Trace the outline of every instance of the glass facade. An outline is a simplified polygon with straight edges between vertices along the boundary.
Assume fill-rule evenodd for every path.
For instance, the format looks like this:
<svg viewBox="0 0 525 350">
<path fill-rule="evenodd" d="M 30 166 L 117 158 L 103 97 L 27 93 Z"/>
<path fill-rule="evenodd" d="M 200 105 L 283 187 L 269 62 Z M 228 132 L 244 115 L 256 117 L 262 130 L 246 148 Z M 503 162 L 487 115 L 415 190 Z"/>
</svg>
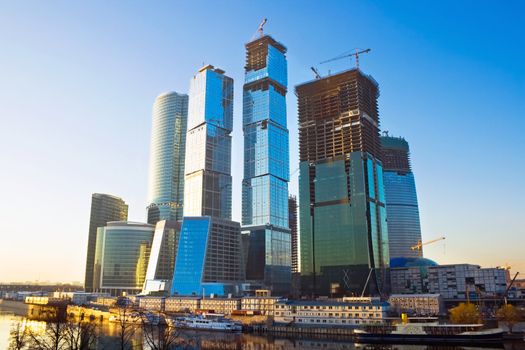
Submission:
<svg viewBox="0 0 525 350">
<path fill-rule="evenodd" d="M 127 220 L 128 210 L 128 205 L 121 198 L 106 194 L 96 193 L 92 195 L 90 219 L 88 242 L 86 264 L 84 288 L 88 292 L 92 292 L 99 280 L 94 274 L 94 267 L 96 250 L 96 246 L 98 238 L 97 233 L 97 229 L 104 226 L 111 221 L 118 221 Z"/>
<path fill-rule="evenodd" d="M 210 216 L 231 219 L 232 182 L 231 175 L 231 136 L 233 117 L 233 80 L 225 75 L 223 71 L 212 66 L 206 66 L 200 70 L 196 76 L 191 80 L 188 119 L 188 129 L 186 143 L 186 148 L 192 151 L 186 153 L 185 174 L 185 197 L 184 216 Z"/>
<path fill-rule="evenodd" d="M 390 254 L 392 258 L 399 257 L 418 257 L 418 252 L 409 248 L 417 244 L 421 239 L 421 234 L 419 214 L 415 182 L 413 173 L 400 174 L 396 172 L 385 171 L 384 176 L 388 217 L 388 227 L 390 239 Z"/>
<path fill-rule="evenodd" d="M 203 216 L 201 217 L 185 217 L 182 224 L 173 279 L 171 294 L 186 295 L 207 295 L 211 294 L 222 295 L 229 293 L 239 294 L 238 285 L 243 281 L 244 273 L 242 266 L 242 254 L 240 236 L 240 224 L 231 221 Z"/>
<path fill-rule="evenodd" d="M 118 295 L 124 292 L 131 293 L 135 293 L 141 290 L 145 279 L 148 261 L 153 238 L 154 229 L 154 225 L 130 222 L 111 222 L 102 228 L 103 232 L 101 239 L 97 240 L 96 256 L 100 258 L 100 291 Z"/>
<path fill-rule="evenodd" d="M 291 280 L 291 240 L 288 219 L 289 144 L 286 115 L 287 67 L 286 48 L 269 36 L 268 35 L 246 44 L 247 57 L 243 98 L 244 164 L 244 177 L 242 185 L 242 222 L 246 252 L 246 278 L 250 281 L 262 282 L 275 293 L 282 292 L 289 292 Z"/>
<path fill-rule="evenodd" d="M 384 184 L 386 199 L 386 208 L 388 215 L 388 223 L 390 256 L 393 258 L 413 258 L 418 257 L 418 251 L 410 249 L 421 240 L 421 233 L 419 213 L 415 181 L 411 168 L 408 142 L 404 139 L 399 137 L 385 136 L 381 136 L 384 169 L 384 173 L 382 177 Z"/>
<path fill-rule="evenodd" d="M 146 280 L 171 280 L 173 273 L 180 231 L 181 221 L 173 221 L 164 220 L 157 222 L 152 243 L 151 251 L 146 274 Z"/>
<path fill-rule="evenodd" d="M 388 291 L 389 241 L 385 202 L 377 101 L 379 94 L 378 85 L 372 77 L 365 75 L 357 68 L 301 84 L 295 88 L 298 97 L 300 166 L 299 183 L 299 223 L 301 291 L 303 295 L 358 295 L 362 293 L 369 295 L 377 295 Z"/>
<path fill-rule="evenodd" d="M 168 92 L 158 96 L 153 106 L 149 177 L 148 214 L 148 223 L 153 224 L 161 220 L 181 220 L 183 213 L 185 153 L 188 107 L 188 96 L 174 92 Z"/>
</svg>

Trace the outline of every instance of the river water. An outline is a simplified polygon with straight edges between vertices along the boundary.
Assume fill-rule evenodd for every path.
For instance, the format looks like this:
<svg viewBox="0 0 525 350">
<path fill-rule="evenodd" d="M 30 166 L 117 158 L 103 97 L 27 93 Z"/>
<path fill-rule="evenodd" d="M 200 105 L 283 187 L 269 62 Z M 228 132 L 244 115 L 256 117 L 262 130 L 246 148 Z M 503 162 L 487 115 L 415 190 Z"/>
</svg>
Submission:
<svg viewBox="0 0 525 350">
<path fill-rule="evenodd" d="M 356 344 L 350 339 L 320 339 L 298 337 L 266 336 L 247 334 L 234 334 L 215 332 L 193 331 L 183 331 L 180 336 L 191 344 L 185 349 L 221 349 L 244 350 L 286 350 L 291 349 L 324 350 L 332 349 L 337 350 L 372 349 L 426 350 L 490 349 L 488 348 L 441 346 L 388 345 L 374 345 Z M 11 329 L 19 322 L 27 322 L 29 327 L 38 328 L 46 327 L 44 322 L 26 320 L 24 317 L 0 310 L 0 350 L 8 348 Z M 117 325 L 106 323 L 100 326 L 100 335 L 97 350 L 108 350 L 117 349 L 118 342 L 117 337 Z M 141 333 L 137 330 L 132 338 L 132 350 L 148 350 Z M 505 350 L 525 350 L 525 345 L 519 344 L 505 344 Z"/>
</svg>

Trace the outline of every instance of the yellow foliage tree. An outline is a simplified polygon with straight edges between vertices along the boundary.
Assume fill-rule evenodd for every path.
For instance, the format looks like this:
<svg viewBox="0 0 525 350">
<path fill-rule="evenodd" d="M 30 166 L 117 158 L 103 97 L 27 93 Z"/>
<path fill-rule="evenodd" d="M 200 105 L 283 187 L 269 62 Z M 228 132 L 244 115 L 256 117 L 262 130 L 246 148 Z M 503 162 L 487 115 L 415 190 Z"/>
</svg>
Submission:
<svg viewBox="0 0 525 350">
<path fill-rule="evenodd" d="M 496 315 L 498 319 L 506 324 L 511 334 L 513 327 L 516 323 L 520 321 L 521 317 L 520 311 L 516 309 L 513 305 L 508 304 L 500 307 L 497 312 Z"/>
<path fill-rule="evenodd" d="M 459 324 L 477 324 L 482 323 L 481 315 L 476 306 L 476 305 L 469 303 L 460 303 L 459 305 L 449 310 L 450 314 L 450 319 L 452 323 Z"/>
</svg>

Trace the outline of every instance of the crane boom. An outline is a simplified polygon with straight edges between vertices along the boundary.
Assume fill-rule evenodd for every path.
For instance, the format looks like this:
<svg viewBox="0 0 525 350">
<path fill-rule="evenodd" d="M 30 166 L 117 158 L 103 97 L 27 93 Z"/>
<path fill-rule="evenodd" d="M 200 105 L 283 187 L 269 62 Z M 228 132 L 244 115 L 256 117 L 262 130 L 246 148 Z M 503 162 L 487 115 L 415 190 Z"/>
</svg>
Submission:
<svg viewBox="0 0 525 350">
<path fill-rule="evenodd" d="M 356 48 L 354 53 L 352 53 L 346 54 L 346 53 L 336 57 L 320 62 L 320 64 L 322 64 L 330 62 L 348 57 L 354 56 L 356 60 L 356 67 L 359 68 L 359 55 L 365 53 L 367 53 L 371 51 L 371 49 L 360 50 L 357 48 Z"/>
<path fill-rule="evenodd" d="M 415 245 L 410 247 L 411 250 L 417 250 L 419 256 L 422 256 L 422 248 L 423 246 L 443 240 L 445 240 L 445 237 L 440 237 L 429 241 L 423 242 L 419 241 L 418 244 Z"/>
<path fill-rule="evenodd" d="M 257 29 L 257 30 L 252 37 L 251 40 L 252 41 L 256 39 L 256 38 L 258 34 L 259 38 L 263 36 L 264 35 L 263 28 L 264 26 L 267 22 L 267 18 L 264 18 L 260 23 Z"/>
</svg>

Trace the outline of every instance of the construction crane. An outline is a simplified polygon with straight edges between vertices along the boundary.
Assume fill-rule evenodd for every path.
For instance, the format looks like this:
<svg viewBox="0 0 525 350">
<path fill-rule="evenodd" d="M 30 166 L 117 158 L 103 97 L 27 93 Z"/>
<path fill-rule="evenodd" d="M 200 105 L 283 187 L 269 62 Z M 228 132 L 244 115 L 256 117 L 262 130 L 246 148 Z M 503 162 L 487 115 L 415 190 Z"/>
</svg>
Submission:
<svg viewBox="0 0 525 350">
<path fill-rule="evenodd" d="M 258 27 L 256 32 L 254 34 L 251 39 L 251 41 L 255 40 L 257 37 L 257 35 L 260 39 L 264 34 L 263 29 L 264 26 L 267 22 L 267 18 L 264 18 L 260 23 Z"/>
<path fill-rule="evenodd" d="M 316 79 L 321 79 L 321 76 L 316 68 L 312 66 L 311 69 L 314 73 Z"/>
<path fill-rule="evenodd" d="M 419 243 L 415 245 L 410 247 L 411 250 L 417 250 L 418 252 L 418 256 L 421 257 L 422 257 L 422 248 L 423 246 L 443 240 L 445 240 L 445 237 L 439 237 L 439 238 L 428 241 L 427 241 L 423 243 L 420 241 L 417 242 Z"/>
<path fill-rule="evenodd" d="M 359 50 L 361 49 L 356 48 L 354 53 L 346 53 L 336 57 L 320 62 L 320 64 L 322 64 L 330 62 L 348 57 L 350 57 L 354 56 L 356 61 L 356 68 L 359 68 L 359 55 L 362 54 L 367 53 L 371 51 L 371 49 Z"/>
</svg>

